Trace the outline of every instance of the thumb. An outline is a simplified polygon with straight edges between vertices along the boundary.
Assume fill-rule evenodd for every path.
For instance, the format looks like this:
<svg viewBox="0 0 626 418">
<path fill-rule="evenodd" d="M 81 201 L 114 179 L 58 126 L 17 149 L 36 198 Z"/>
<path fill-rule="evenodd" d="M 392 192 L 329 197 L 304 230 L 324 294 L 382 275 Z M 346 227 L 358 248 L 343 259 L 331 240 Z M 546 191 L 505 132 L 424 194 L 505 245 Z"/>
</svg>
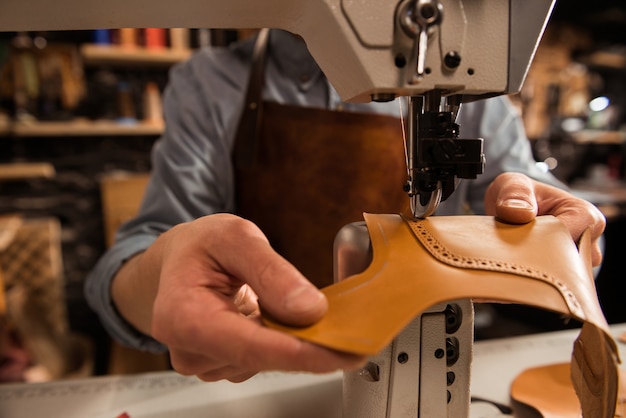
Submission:
<svg viewBox="0 0 626 418">
<path fill-rule="evenodd" d="M 258 296 L 261 308 L 276 320 L 295 326 L 302 326 L 309 325 L 321 319 L 328 309 L 328 303 L 325 296 L 290 263 L 273 250 L 263 233 L 253 223 L 240 219 L 235 225 L 236 232 L 221 235 L 226 238 L 221 242 L 219 253 L 219 264 L 227 273 L 248 284 Z"/>
<path fill-rule="evenodd" d="M 264 266 L 251 275 L 248 281 L 259 297 L 259 304 L 262 310 L 278 321 L 296 326 L 303 326 L 310 325 L 321 319 L 328 309 L 328 303 L 326 297 L 292 265 L 272 250 L 263 264 L 258 266 Z"/>
<path fill-rule="evenodd" d="M 494 216 L 505 222 L 517 224 L 527 223 L 533 220 L 537 215 L 538 208 L 533 183 L 527 176 L 519 173 L 505 173 L 498 176 L 490 185 L 485 195 L 485 209 L 487 214 Z"/>
</svg>

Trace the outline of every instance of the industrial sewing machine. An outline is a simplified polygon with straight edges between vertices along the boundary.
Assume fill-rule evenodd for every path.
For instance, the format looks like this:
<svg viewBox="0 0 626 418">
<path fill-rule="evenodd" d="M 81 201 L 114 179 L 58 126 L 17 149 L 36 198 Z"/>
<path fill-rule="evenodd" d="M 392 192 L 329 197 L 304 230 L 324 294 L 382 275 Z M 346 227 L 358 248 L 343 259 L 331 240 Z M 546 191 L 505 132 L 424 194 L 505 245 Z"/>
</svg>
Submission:
<svg viewBox="0 0 626 418">
<path fill-rule="evenodd" d="M 409 177 L 405 187 L 414 217 L 425 217 L 433 214 L 441 202 L 450 196 L 461 179 L 474 178 L 483 172 L 484 162 L 481 139 L 460 139 L 456 116 L 462 103 L 519 91 L 555 0 L 228 0 L 182 0 L 173 5 L 170 1 L 102 0 L 3 0 L 0 4 L 0 31 L 88 29 L 134 27 L 239 28 L 271 27 L 284 29 L 302 36 L 314 57 L 342 98 L 347 101 L 388 101 L 400 96 L 409 96 L 407 140 Z M 352 417 L 468 417 L 473 314 L 472 301 L 453 301 L 433 307 L 418 318 L 385 350 L 371 360 L 363 371 L 346 374 L 344 381 L 344 415 Z M 341 231 L 337 238 L 336 279 L 340 280 L 365 268 L 370 258 L 368 234 L 362 224 L 353 224 Z"/>
</svg>

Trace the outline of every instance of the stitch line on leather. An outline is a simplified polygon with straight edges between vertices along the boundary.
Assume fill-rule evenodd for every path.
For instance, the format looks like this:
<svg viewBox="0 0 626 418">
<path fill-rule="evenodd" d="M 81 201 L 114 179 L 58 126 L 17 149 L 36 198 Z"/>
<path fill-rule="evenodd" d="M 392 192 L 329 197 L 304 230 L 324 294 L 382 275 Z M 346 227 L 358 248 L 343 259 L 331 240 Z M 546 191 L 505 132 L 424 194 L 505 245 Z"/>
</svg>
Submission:
<svg viewBox="0 0 626 418">
<path fill-rule="evenodd" d="M 531 278 L 547 282 L 557 288 L 562 295 L 572 314 L 582 319 L 586 318 L 583 310 L 577 298 L 564 282 L 542 271 L 531 267 L 509 262 L 484 258 L 470 257 L 462 256 L 455 254 L 437 240 L 422 222 L 408 219 L 404 219 L 416 237 L 436 259 L 444 263 L 455 267 L 478 270 L 495 271 L 514 274 Z"/>
</svg>

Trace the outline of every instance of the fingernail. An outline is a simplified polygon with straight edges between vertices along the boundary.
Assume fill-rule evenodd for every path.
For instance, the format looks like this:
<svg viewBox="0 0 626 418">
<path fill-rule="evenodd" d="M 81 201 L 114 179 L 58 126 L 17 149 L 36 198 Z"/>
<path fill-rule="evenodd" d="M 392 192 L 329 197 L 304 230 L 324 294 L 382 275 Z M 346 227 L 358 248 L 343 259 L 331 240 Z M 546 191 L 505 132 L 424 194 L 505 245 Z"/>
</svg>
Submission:
<svg viewBox="0 0 626 418">
<path fill-rule="evenodd" d="M 506 199 L 508 200 L 504 200 L 501 204 L 502 207 L 506 207 L 514 209 L 521 209 L 532 210 L 533 206 L 527 201 L 522 199 Z"/>
<path fill-rule="evenodd" d="M 325 298 L 321 292 L 315 288 L 310 286 L 300 286 L 294 290 L 286 297 L 285 304 L 286 309 L 291 313 L 303 314 L 308 313 L 317 312 L 326 305 L 323 305 Z"/>
</svg>

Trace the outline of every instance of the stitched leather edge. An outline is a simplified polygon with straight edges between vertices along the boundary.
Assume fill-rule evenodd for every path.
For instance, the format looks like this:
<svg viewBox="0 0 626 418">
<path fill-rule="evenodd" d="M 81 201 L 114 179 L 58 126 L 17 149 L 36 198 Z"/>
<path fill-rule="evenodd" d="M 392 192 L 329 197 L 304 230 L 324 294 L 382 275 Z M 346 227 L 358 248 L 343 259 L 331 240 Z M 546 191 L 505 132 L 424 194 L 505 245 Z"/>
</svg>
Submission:
<svg viewBox="0 0 626 418">
<path fill-rule="evenodd" d="M 406 223 L 408 224 L 413 233 L 423 246 L 438 260 L 450 266 L 467 269 L 503 272 L 531 278 L 549 283 L 557 289 L 562 295 L 572 314 L 577 317 L 584 320 L 586 317 L 579 301 L 567 285 L 557 278 L 538 269 L 520 264 L 488 258 L 470 257 L 461 256 L 451 251 L 435 238 L 431 232 L 424 224 L 424 222 L 405 218 Z"/>
</svg>

